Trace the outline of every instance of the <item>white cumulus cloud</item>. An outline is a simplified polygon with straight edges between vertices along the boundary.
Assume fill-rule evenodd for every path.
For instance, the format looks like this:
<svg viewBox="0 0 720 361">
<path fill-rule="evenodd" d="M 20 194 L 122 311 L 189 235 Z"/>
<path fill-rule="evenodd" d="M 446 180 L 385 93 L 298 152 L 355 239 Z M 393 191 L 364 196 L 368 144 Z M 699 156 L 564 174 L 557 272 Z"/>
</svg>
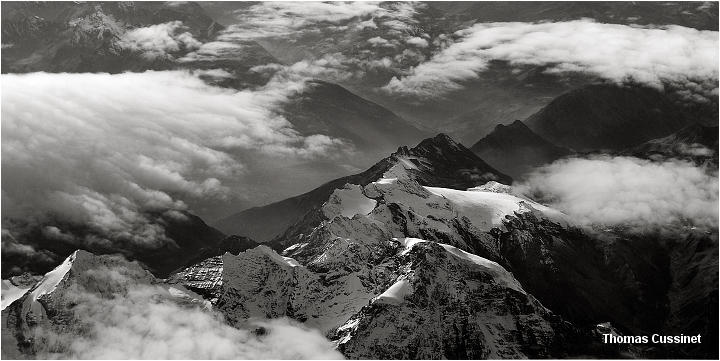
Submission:
<svg viewBox="0 0 720 361">
<path fill-rule="evenodd" d="M 552 205 L 585 224 L 610 225 L 624 225 L 640 230 L 660 227 L 693 226 L 710 229 L 718 226 L 718 179 L 717 170 L 709 170 L 681 160 L 652 161 L 631 157 L 596 156 L 591 158 L 575 158 L 560 160 L 539 169 L 523 184 L 518 185 L 518 190 L 547 201 Z"/>
<path fill-rule="evenodd" d="M 412 45 L 423 48 L 425 48 L 429 46 L 429 44 L 427 40 L 423 38 L 419 37 L 412 37 L 408 39 L 406 39 L 406 43 Z"/>
<path fill-rule="evenodd" d="M 181 21 L 172 21 L 165 23 L 159 24 L 133 29 L 128 31 L 122 35 L 118 43 L 121 47 L 135 51 L 139 51 L 145 56 L 149 58 L 167 57 L 170 53 L 174 53 L 183 50 L 199 49 L 202 43 L 194 38 L 191 33 L 187 32 Z"/>
</svg>

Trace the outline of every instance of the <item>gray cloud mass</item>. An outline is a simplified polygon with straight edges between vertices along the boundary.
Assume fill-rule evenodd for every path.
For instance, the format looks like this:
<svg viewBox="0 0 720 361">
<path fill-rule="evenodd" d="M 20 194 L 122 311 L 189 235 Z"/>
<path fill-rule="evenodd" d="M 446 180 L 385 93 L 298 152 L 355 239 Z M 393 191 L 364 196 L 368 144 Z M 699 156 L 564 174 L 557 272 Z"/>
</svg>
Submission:
<svg viewBox="0 0 720 361">
<path fill-rule="evenodd" d="M 319 134 L 300 135 L 284 117 L 272 112 L 289 95 L 302 90 L 303 82 L 293 83 L 286 79 L 272 81 L 258 90 L 237 91 L 208 86 L 196 77 L 182 71 L 115 74 L 2 74 L 2 163 L 3 217 L 43 223 L 53 219 L 86 225 L 105 237 L 140 244 L 166 241 L 162 226 L 147 219 L 143 213 L 150 211 L 168 212 L 168 216 L 178 216 L 193 200 L 218 201 L 242 197 L 243 187 L 229 187 L 248 174 L 247 168 L 238 155 L 305 161 L 319 157 L 333 157 L 328 153 L 341 153 L 345 145 L 342 141 Z M 46 236 L 63 238 L 60 232 L 45 232 Z"/>
</svg>

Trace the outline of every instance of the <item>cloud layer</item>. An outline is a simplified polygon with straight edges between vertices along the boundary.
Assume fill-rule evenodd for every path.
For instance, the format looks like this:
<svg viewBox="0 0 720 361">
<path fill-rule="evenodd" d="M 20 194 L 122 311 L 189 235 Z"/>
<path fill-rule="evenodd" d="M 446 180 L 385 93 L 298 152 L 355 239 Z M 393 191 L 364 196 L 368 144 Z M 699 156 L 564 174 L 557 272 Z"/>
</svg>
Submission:
<svg viewBox="0 0 720 361">
<path fill-rule="evenodd" d="M 552 206 L 561 210 L 583 223 L 602 225 L 625 225 L 640 230 L 660 227 L 693 226 L 709 229 L 716 228 L 718 223 L 718 179 L 717 170 L 708 170 L 684 161 L 672 160 L 657 162 L 631 157 L 598 156 L 591 158 L 574 158 L 562 160 L 541 168 L 531 175 L 525 183 L 518 186 L 518 190 L 549 202 Z"/>
<path fill-rule="evenodd" d="M 65 297 L 70 297 L 72 319 L 62 333 L 44 324 L 36 329 L 35 343 L 39 358 L 58 359 L 342 359 L 343 355 L 334 350 L 332 344 L 319 333 L 287 319 L 262 320 L 250 321 L 245 329 L 236 329 L 225 323 L 221 315 L 204 307 L 202 303 L 190 301 L 186 298 L 179 299 L 163 287 L 138 284 L 128 277 L 123 269 L 98 268 L 83 272 L 84 284 L 102 285 L 98 289 L 114 292 L 100 295 L 97 290 L 86 290 L 83 286 L 75 285 L 65 293 Z M 265 331 L 264 335 L 256 335 L 252 330 L 263 327 Z"/>
<path fill-rule="evenodd" d="M 364 2 L 263 2 L 246 8 L 237 10 L 238 23 L 229 27 L 222 39 L 251 39 L 272 37 L 295 36 L 301 31 L 314 27 L 318 31 L 318 25 L 327 26 L 334 26 L 350 21 L 368 17 L 383 11 L 378 3 Z"/>
<path fill-rule="evenodd" d="M 487 69 L 490 61 L 499 60 L 518 65 L 540 65 L 549 66 L 549 72 L 578 72 L 587 73 L 617 82 L 633 81 L 661 88 L 665 82 L 690 85 L 700 91 L 717 93 L 718 32 L 697 30 L 678 26 L 669 26 L 646 28 L 635 26 L 595 23 L 591 19 L 565 22 L 549 23 L 480 23 L 455 33 L 458 40 L 434 55 L 431 59 L 411 69 L 403 76 L 394 78 L 383 88 L 390 93 L 428 97 L 441 95 L 463 87 L 462 82 L 478 78 L 478 73 Z"/>
<path fill-rule="evenodd" d="M 429 47 L 430 36 L 425 33 L 417 18 L 420 10 L 428 8 L 424 3 L 321 2 L 264 2 L 236 10 L 237 23 L 228 27 L 219 37 L 221 44 L 235 44 L 250 40 L 257 40 L 287 63 L 315 63 L 316 68 L 325 67 L 323 80 L 344 81 L 343 77 L 331 77 L 339 71 L 345 71 L 358 77 L 369 69 L 392 68 L 398 67 L 411 55 L 418 57 L 410 49 L 408 55 L 402 51 L 406 47 L 421 49 Z M 377 53 L 377 48 L 382 48 L 382 54 Z"/>
<path fill-rule="evenodd" d="M 53 226 L 44 233 L 60 240 L 71 235 L 51 220 L 85 225 L 110 240 L 120 239 L 135 244 L 164 242 L 164 228 L 145 217 L 145 213 L 188 209 L 187 202 L 199 199 L 206 201 L 232 199 L 243 192 L 243 186 L 229 188 L 228 183 L 241 181 L 247 167 L 241 160 L 263 156 L 305 161 L 340 151 L 344 144 L 338 140 L 322 135 L 300 135 L 286 119 L 272 112 L 286 97 L 302 89 L 302 83 L 272 81 L 256 91 L 236 91 L 208 86 L 196 77 L 184 72 L 147 72 L 118 74 L 50 74 L 2 75 L 2 184 L 4 228 L 6 219 L 13 218 Z"/>
</svg>

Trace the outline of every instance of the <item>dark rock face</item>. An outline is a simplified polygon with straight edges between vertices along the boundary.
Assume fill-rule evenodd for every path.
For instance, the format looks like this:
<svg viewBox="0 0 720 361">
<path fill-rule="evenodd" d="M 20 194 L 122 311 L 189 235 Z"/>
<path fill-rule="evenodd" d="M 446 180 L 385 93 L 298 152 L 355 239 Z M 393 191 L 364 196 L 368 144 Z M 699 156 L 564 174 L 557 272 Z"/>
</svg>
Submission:
<svg viewBox="0 0 720 361">
<path fill-rule="evenodd" d="M 654 89 L 637 86 L 591 85 L 567 93 L 558 97 L 541 110 L 527 119 L 524 123 L 538 135 L 557 145 L 580 151 L 605 149 L 618 150 L 637 145 L 648 140 L 668 135 L 690 124 L 696 119 L 690 119 L 690 112 L 680 103 L 664 93 Z M 710 118 L 717 112 L 707 111 L 698 114 Z"/>
<path fill-rule="evenodd" d="M 717 265 L 717 258 L 710 254 L 718 250 L 717 235 L 689 230 L 672 235 L 662 234 L 627 235 L 620 231 L 600 232 L 594 235 L 578 229 L 566 228 L 546 220 L 539 219 L 532 214 L 519 214 L 506 222 L 507 231 L 495 231 L 503 259 L 498 261 L 514 274 L 521 283 L 547 307 L 580 327 L 589 327 L 604 319 L 609 321 L 624 334 L 637 335 L 650 335 L 661 330 L 667 334 L 697 334 L 708 335 L 708 342 L 699 345 L 665 346 L 654 348 L 638 348 L 634 352 L 650 357 L 707 358 L 717 354 L 716 339 L 717 309 L 710 305 L 717 302 L 717 275 L 708 271 Z"/>
<path fill-rule="evenodd" d="M 501 286 L 481 268 L 469 262 L 461 262 L 435 243 L 425 243 L 414 247 L 404 256 L 415 271 L 409 285 L 414 290 L 398 304 L 391 302 L 375 302 L 365 307 L 349 321 L 350 327 L 339 329 L 334 337 L 340 338 L 339 349 L 348 357 L 354 359 L 380 358 L 401 359 L 434 359 L 438 358 L 457 359 L 514 358 L 522 357 L 539 358 L 564 356 L 573 340 L 575 331 L 572 326 L 550 312 L 531 296 L 523 292 Z"/>
<path fill-rule="evenodd" d="M 617 249 L 622 247 L 609 241 L 602 241 L 586 234 L 578 229 L 568 229 L 547 220 L 539 219 L 531 214 L 522 214 L 507 220 L 507 231 L 495 233 L 506 265 L 530 291 L 551 309 L 573 321 L 588 326 L 604 319 L 628 327 L 636 323 L 634 319 L 638 312 L 650 312 L 646 305 L 641 305 L 630 300 L 638 298 L 637 289 L 632 290 L 624 286 L 632 283 L 635 279 L 624 281 L 620 280 L 619 273 L 626 273 L 629 278 L 647 263 L 644 258 L 634 259 L 630 250 Z M 653 269 L 657 278 L 664 278 L 661 270 Z M 608 262 L 619 262 L 613 266 Z M 619 271 L 614 266 L 622 267 Z M 633 331 L 639 331 L 636 327 Z"/>
<path fill-rule="evenodd" d="M 211 302 L 215 303 L 222 293 L 222 280 L 223 262 L 221 256 L 215 256 L 201 261 L 190 266 L 184 268 L 172 274 L 168 279 L 168 283 L 173 284 L 181 284 L 188 289 L 200 295 Z"/>
<path fill-rule="evenodd" d="M 718 280 L 716 271 L 718 267 L 718 239 L 717 232 L 713 234 L 695 232 L 682 239 L 670 244 L 670 272 L 672 280 L 667 297 L 669 301 L 669 311 L 663 326 L 663 332 L 674 335 L 682 333 L 693 335 L 699 334 L 703 335 L 703 343 L 681 348 L 669 347 L 665 349 L 655 350 L 655 355 L 660 358 L 718 358 Z"/>
<path fill-rule="evenodd" d="M 568 149 L 554 145 L 536 134 L 520 121 L 516 121 L 509 125 L 499 125 L 488 135 L 476 143 L 470 148 L 474 153 L 494 167 L 516 179 L 520 178 L 533 168 L 541 165 L 550 163 L 572 153 Z"/>
<path fill-rule="evenodd" d="M 465 189 L 491 181 L 496 181 L 506 184 L 512 183 L 512 178 L 500 172 L 475 155 L 474 153 L 445 134 L 439 134 L 433 138 L 425 139 L 414 148 L 407 151 L 407 155 L 422 158 L 413 162 L 419 167 L 417 171 L 410 170 L 410 174 L 423 185 L 459 189 Z M 398 153 L 404 153 L 406 148 L 401 148 Z M 427 166 L 422 165 L 423 158 L 427 162 Z"/>
</svg>

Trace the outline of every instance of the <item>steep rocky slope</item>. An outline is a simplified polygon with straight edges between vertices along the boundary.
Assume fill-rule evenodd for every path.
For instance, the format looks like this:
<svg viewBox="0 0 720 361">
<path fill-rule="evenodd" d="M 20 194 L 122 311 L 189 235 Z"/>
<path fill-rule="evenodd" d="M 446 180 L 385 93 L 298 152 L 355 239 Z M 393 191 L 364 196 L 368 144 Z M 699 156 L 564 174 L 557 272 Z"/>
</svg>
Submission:
<svg viewBox="0 0 720 361">
<path fill-rule="evenodd" d="M 290 98 L 283 108 L 283 114 L 299 131 L 309 134 L 329 134 L 339 138 L 350 140 L 357 149 L 360 157 L 370 157 L 374 160 L 396 148 L 398 144 L 413 144 L 424 138 L 427 134 L 419 130 L 403 119 L 379 105 L 356 95 L 338 85 L 322 81 L 311 81 L 306 83 L 306 88 L 302 93 Z"/>
<path fill-rule="evenodd" d="M 620 86 L 599 84 L 584 87 L 564 94 L 556 98 L 541 110 L 527 119 L 525 123 L 532 131 L 554 144 L 580 151 L 605 149 L 618 150 L 634 146 L 654 138 L 666 136 L 694 122 L 699 120 L 677 100 L 658 90 L 640 86 Z M 713 111 L 705 111 L 695 115 L 713 118 Z"/>
<path fill-rule="evenodd" d="M 520 178 L 534 167 L 550 163 L 571 153 L 568 149 L 554 145 L 536 134 L 520 121 L 516 121 L 508 125 L 497 125 L 493 131 L 473 145 L 470 149 L 481 158 L 485 160 L 494 167 L 516 179 Z"/>
</svg>

